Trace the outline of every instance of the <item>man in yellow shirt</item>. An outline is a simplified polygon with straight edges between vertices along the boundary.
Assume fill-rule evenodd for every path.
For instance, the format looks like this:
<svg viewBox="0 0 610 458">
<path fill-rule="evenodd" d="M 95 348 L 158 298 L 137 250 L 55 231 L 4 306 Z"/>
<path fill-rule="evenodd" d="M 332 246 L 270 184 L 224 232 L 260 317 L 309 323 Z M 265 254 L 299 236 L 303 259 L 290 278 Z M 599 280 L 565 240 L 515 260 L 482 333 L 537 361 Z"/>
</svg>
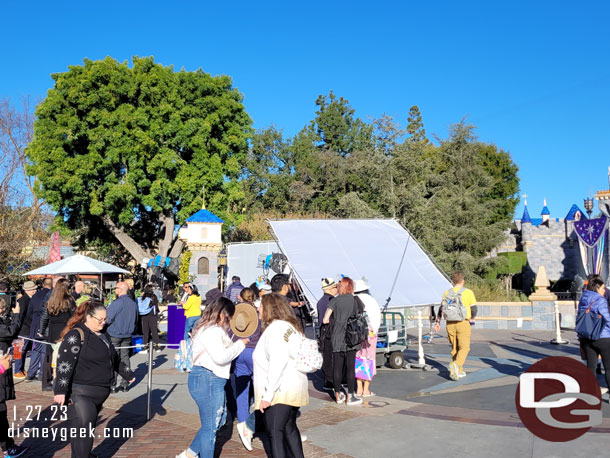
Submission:
<svg viewBox="0 0 610 458">
<path fill-rule="evenodd" d="M 458 271 L 452 274 L 451 279 L 454 287 L 444 293 L 441 307 L 438 315 L 436 319 L 435 330 L 437 333 L 440 329 L 440 324 L 441 316 L 445 317 L 447 321 L 447 329 L 448 339 L 452 347 L 451 353 L 452 361 L 449 366 L 450 374 L 450 378 L 455 381 L 466 376 L 463 367 L 470 349 L 471 329 L 470 321 L 472 314 L 471 308 L 476 305 L 476 299 L 472 290 L 464 287 L 464 277 L 463 273 Z"/>
</svg>

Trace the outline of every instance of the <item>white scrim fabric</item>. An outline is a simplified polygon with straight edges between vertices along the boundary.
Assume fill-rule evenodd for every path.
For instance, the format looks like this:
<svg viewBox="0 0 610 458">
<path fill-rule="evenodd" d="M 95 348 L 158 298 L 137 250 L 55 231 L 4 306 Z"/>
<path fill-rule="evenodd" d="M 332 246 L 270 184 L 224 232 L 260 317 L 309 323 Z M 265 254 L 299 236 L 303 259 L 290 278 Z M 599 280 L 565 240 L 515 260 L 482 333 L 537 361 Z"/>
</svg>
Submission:
<svg viewBox="0 0 610 458">
<path fill-rule="evenodd" d="M 248 286 L 254 282 L 258 277 L 263 275 L 263 269 L 258 267 L 257 268 L 259 255 L 268 255 L 281 252 L 275 241 L 261 241 L 263 242 L 241 243 L 231 243 L 227 244 L 227 264 L 228 268 L 227 279 L 227 284 L 230 284 L 231 278 L 235 275 L 239 276 L 243 285 Z M 271 271 L 268 276 L 272 277 L 275 273 Z"/>
<path fill-rule="evenodd" d="M 105 274 L 116 273 L 129 274 L 129 272 L 116 266 L 82 255 L 74 255 L 41 267 L 28 272 L 22 275 L 58 275 L 81 274 Z"/>
<path fill-rule="evenodd" d="M 321 296 L 321 277 L 336 277 L 342 274 L 356 280 L 366 276 L 371 294 L 383 308 L 390 292 L 408 240 L 408 247 L 391 298 L 389 308 L 440 304 L 444 292 L 451 287 L 448 280 L 406 230 L 395 220 L 374 219 L 370 220 L 297 220 L 269 221 L 282 252 L 286 255 L 309 301 L 314 305 Z"/>
</svg>

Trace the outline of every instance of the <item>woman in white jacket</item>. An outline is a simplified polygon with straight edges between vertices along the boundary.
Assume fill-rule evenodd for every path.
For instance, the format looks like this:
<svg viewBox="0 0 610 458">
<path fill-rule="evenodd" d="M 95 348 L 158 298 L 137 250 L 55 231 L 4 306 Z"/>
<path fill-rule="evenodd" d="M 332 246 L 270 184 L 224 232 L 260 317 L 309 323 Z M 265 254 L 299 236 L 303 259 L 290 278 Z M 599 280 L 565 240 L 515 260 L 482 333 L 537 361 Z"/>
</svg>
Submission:
<svg viewBox="0 0 610 458">
<path fill-rule="evenodd" d="M 211 304 L 207 306 L 201 318 L 195 325 L 191 333 L 192 341 L 193 368 L 188 377 L 188 386 L 191 396 L 197 404 L 201 421 L 201 426 L 189 448 L 178 455 L 177 458 L 212 458 L 214 454 L 216 432 L 224 423 L 226 419 L 226 407 L 225 386 L 230 375 L 231 362 L 243 351 L 249 339 L 243 339 L 233 342 L 227 333 L 230 320 L 235 311 L 235 305 L 228 299 L 221 297 Z"/>
<path fill-rule="evenodd" d="M 377 301 L 370 295 L 369 288 L 365 281 L 361 280 L 356 280 L 354 284 L 354 294 L 361 300 L 364 305 L 364 310 L 368 317 L 369 325 L 369 331 L 367 340 L 363 342 L 361 349 L 356 353 L 356 357 L 368 361 L 371 369 L 371 380 L 357 378 L 357 396 L 368 397 L 376 395 L 370 389 L 370 384 L 372 379 L 376 374 L 376 354 L 377 338 L 381 320 L 381 309 Z"/>
<path fill-rule="evenodd" d="M 309 404 L 307 376 L 297 370 L 297 356 L 303 336 L 301 327 L 285 297 L 275 293 L 263 295 L 259 311 L 259 315 L 264 330 L 253 353 L 255 408 L 264 413 L 266 429 L 269 439 L 272 458 L 282 458 L 287 457 L 304 458 L 301 436 L 296 424 L 299 407 Z"/>
</svg>

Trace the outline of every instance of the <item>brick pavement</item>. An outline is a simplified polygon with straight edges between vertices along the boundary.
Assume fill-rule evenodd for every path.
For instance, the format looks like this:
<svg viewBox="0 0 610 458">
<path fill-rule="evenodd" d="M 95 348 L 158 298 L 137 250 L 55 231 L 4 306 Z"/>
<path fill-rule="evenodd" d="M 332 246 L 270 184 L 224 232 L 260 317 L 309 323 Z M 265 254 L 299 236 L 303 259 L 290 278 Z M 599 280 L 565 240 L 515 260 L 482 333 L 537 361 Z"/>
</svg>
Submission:
<svg viewBox="0 0 610 458">
<path fill-rule="evenodd" d="M 145 415 L 138 415 L 124 409 L 125 401 L 111 395 L 104 405 L 96 430 L 93 453 L 103 457 L 131 458 L 142 457 L 173 457 L 188 446 L 192 440 L 200 424 L 198 416 L 177 411 L 164 410 L 162 414 L 158 414 L 149 422 L 145 422 Z M 39 431 L 46 429 L 58 431 L 69 426 L 69 420 L 63 421 L 56 415 L 57 421 L 52 421 L 52 393 L 40 392 L 40 384 L 26 384 L 20 383 L 16 386 L 17 400 L 8 403 L 9 413 L 9 422 L 14 421 L 16 426 Z M 264 457 L 266 444 L 259 435 L 255 436 L 252 452 L 246 451 L 240 441 L 234 423 L 225 425 L 218 433 L 216 456 L 225 457 Z M 304 412 L 298 420 L 299 428 L 303 434 L 311 427 L 322 425 L 332 426 L 355 417 L 366 415 L 365 411 L 342 409 L 329 402 L 322 407 Z M 15 438 L 16 442 L 32 447 L 27 456 L 43 458 L 50 457 L 70 457 L 70 447 L 67 440 L 36 437 Z M 303 444 L 306 458 L 352 458 L 348 455 L 330 453 L 308 441 Z M 105 428 L 109 428 L 109 435 L 117 434 L 117 437 L 101 437 Z M 124 428 L 133 430 L 133 437 L 123 436 Z"/>
</svg>

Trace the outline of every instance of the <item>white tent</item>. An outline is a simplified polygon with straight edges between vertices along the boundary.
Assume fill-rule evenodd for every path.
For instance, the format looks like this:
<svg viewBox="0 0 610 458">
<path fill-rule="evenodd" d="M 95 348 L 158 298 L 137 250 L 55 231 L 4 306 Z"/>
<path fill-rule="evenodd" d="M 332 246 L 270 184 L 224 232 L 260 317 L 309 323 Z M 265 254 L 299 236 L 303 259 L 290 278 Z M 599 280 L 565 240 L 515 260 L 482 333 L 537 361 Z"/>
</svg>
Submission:
<svg viewBox="0 0 610 458">
<path fill-rule="evenodd" d="M 236 275 L 240 277 L 242 283 L 247 286 L 256 281 L 257 277 L 263 276 L 266 273 L 258 259 L 274 253 L 281 253 L 280 249 L 275 241 L 263 241 L 257 242 L 231 243 L 227 244 L 227 262 L 228 270 L 227 277 L 230 281 L 231 277 Z M 273 276 L 273 271 L 269 276 Z"/>
<path fill-rule="evenodd" d="M 372 294 L 383 307 L 391 293 L 390 308 L 440 304 L 443 293 L 452 286 L 446 277 L 422 249 L 417 242 L 397 221 L 385 219 L 367 220 L 286 220 L 269 222 L 280 249 L 287 257 L 293 271 L 312 305 L 322 296 L 321 277 L 348 276 L 354 280 L 366 277 Z"/>
<path fill-rule="evenodd" d="M 59 275 L 82 274 L 112 274 L 117 273 L 128 274 L 129 272 L 125 270 L 107 263 L 82 255 L 75 255 L 41 267 L 23 274 L 24 276 L 33 275 Z"/>
</svg>

